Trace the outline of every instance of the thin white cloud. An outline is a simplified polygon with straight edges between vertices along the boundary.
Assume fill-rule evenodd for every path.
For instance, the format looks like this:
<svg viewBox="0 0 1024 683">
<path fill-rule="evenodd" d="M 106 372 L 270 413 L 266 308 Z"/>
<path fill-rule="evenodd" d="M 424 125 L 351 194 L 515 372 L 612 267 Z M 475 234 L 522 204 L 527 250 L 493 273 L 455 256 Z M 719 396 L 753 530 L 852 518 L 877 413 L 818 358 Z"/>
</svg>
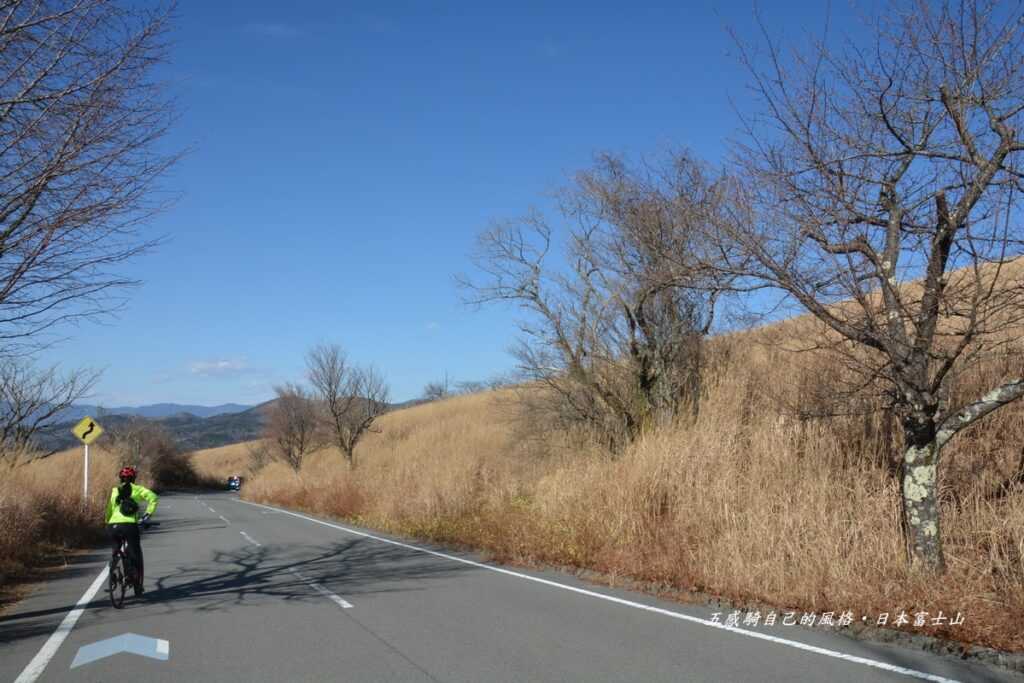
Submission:
<svg viewBox="0 0 1024 683">
<path fill-rule="evenodd" d="M 233 359 L 219 359 L 221 360 L 199 361 L 195 361 L 189 364 L 189 370 L 191 374 L 206 377 L 220 377 L 237 376 L 249 370 L 248 364 L 241 360 Z"/>
<path fill-rule="evenodd" d="M 269 23 L 254 22 L 245 24 L 241 28 L 242 32 L 248 35 L 264 38 L 277 39 L 282 39 L 295 38 L 301 35 L 302 31 L 298 28 L 292 25 L 281 23 Z"/>
<path fill-rule="evenodd" d="M 441 327 L 439 323 L 435 321 L 431 321 L 425 324 L 425 328 L 429 331 L 433 331 L 437 330 Z"/>
</svg>

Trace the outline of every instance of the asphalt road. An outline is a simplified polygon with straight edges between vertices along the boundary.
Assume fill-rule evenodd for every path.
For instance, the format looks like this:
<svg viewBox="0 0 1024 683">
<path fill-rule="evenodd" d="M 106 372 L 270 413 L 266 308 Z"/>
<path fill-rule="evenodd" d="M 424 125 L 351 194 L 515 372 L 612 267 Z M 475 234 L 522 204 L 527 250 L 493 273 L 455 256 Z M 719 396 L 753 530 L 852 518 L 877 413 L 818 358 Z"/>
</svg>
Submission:
<svg viewBox="0 0 1024 683">
<path fill-rule="evenodd" d="M 399 540 L 370 531 L 240 502 L 235 494 L 164 496 L 157 517 L 161 524 L 144 535 L 148 592 L 142 600 L 129 598 L 123 611 L 113 609 L 99 579 L 107 558 L 106 551 L 89 554 L 0 617 L 0 680 L 15 681 L 320 681 L 723 681 L 727 683 L 781 681 L 1022 681 L 1024 676 L 883 644 L 860 642 L 824 630 L 785 625 L 725 631 L 708 623 L 711 607 L 681 605 L 626 591 L 592 586 L 560 573 L 527 571 L 481 563 L 478 557 Z M 168 659 L 160 660 L 123 653 L 71 668 L 78 649 L 128 632 L 167 641 Z M 89 601 L 88 588 L 99 587 Z"/>
</svg>

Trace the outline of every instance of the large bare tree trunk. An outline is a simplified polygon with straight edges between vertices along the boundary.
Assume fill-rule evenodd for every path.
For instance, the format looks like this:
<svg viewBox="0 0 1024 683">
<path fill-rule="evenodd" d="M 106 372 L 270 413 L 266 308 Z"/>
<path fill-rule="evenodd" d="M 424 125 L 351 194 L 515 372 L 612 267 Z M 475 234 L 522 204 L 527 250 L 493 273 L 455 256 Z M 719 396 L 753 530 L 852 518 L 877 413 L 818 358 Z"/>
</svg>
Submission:
<svg viewBox="0 0 1024 683">
<path fill-rule="evenodd" d="M 942 547 L 938 493 L 938 468 L 941 450 L 958 432 L 1004 406 L 1024 397 L 1024 378 L 1016 378 L 991 390 L 981 398 L 938 422 L 925 414 L 915 414 L 904 421 L 907 447 L 903 454 L 901 487 L 904 531 L 911 564 L 942 572 L 945 568 L 945 561 Z"/>
<path fill-rule="evenodd" d="M 903 519 L 908 554 L 912 565 L 926 567 L 931 570 L 944 571 L 945 565 L 941 537 L 937 479 L 939 448 L 934 438 L 928 443 L 911 445 L 904 450 L 902 465 L 902 484 L 901 488 Z"/>
<path fill-rule="evenodd" d="M 748 140 L 734 148 L 736 174 L 734 215 L 719 223 L 708 239 L 736 252 L 710 251 L 709 266 L 780 291 L 822 323 L 822 334 L 806 347 L 835 349 L 843 365 L 831 380 L 835 392 L 807 410 L 825 415 L 854 412 L 861 398 L 884 396 L 902 422 L 905 437 L 900 465 L 903 527 L 911 563 L 923 569 L 943 570 L 938 483 L 941 450 L 955 434 L 1000 407 L 1024 397 L 1024 381 L 1017 366 L 1008 366 L 991 392 L 957 408 L 951 401 L 952 388 L 978 363 L 1013 353 L 1024 318 L 1024 280 L 1015 261 L 1024 258 L 1024 225 L 1018 220 L 1024 188 L 1024 105 L 1024 5 L 993 0 L 910 1 L 873 16 L 875 36 L 862 46 L 857 38 L 836 41 L 830 34 L 808 42 L 809 49 L 792 50 L 763 32 L 763 50 L 738 46 L 761 106 L 745 120 Z"/>
</svg>

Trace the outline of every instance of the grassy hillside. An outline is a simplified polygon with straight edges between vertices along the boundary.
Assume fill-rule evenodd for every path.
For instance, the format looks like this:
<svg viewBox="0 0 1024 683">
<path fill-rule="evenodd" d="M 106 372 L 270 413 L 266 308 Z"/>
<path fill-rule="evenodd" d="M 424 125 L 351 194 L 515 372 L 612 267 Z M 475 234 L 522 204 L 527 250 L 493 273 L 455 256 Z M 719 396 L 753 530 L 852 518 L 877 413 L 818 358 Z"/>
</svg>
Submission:
<svg viewBox="0 0 1024 683">
<path fill-rule="evenodd" d="M 50 558 L 59 557 L 74 549 L 105 542 L 104 515 L 111 489 L 117 482 L 117 472 L 123 464 L 121 457 L 107 450 L 98 442 L 90 448 L 90 487 L 88 500 L 83 501 L 83 455 L 80 446 L 45 457 L 15 457 L 12 453 L 0 458 L 0 601 L 5 595 L 5 589 Z M 165 467 L 140 470 L 138 483 L 159 490 L 162 484 L 168 486 L 209 484 L 193 473 L 187 456 L 160 461 Z M 162 477 L 162 481 L 154 481 L 154 476 Z"/>
<path fill-rule="evenodd" d="M 944 455 L 943 509 L 949 573 L 940 579 L 912 574 L 905 565 L 899 527 L 898 485 L 882 462 L 888 454 L 885 420 L 877 416 L 798 421 L 780 407 L 780 401 L 797 400 L 833 371 L 827 358 L 789 352 L 743 335 L 713 343 L 704 405 L 696 421 L 650 433 L 617 460 L 582 448 L 561 437 L 538 442 L 516 418 L 508 392 L 461 397 L 390 413 L 357 450 L 358 468 L 350 473 L 339 454 L 328 449 L 312 455 L 298 475 L 277 463 L 256 474 L 242 493 L 249 498 L 344 517 L 393 532 L 480 548 L 506 560 L 578 566 L 689 590 L 712 592 L 739 602 L 754 601 L 815 612 L 852 610 L 873 620 L 882 612 L 964 614 L 964 624 L 920 629 L 934 635 L 1010 649 L 1024 650 L 1024 613 L 1024 491 L 1013 483 L 1024 456 L 1024 404 L 1010 407 L 960 436 Z M 243 445 L 198 455 L 205 472 L 225 477 L 244 465 Z M 1007 369 L 996 362 L 975 370 L 956 390 L 970 396 L 994 384 Z"/>
<path fill-rule="evenodd" d="M 200 475 L 219 481 L 225 482 L 230 475 L 250 475 L 250 464 L 249 449 L 259 441 L 250 441 L 196 451 L 192 457 L 193 466 Z"/>
<path fill-rule="evenodd" d="M 30 462 L 13 460 L 0 461 L 0 589 L 46 557 L 64 552 L 69 549 L 101 541 L 104 537 L 103 515 L 111 488 L 116 482 L 118 462 L 114 456 L 96 446 L 90 450 L 90 498 L 83 506 L 82 493 L 83 456 L 80 447 Z"/>
</svg>

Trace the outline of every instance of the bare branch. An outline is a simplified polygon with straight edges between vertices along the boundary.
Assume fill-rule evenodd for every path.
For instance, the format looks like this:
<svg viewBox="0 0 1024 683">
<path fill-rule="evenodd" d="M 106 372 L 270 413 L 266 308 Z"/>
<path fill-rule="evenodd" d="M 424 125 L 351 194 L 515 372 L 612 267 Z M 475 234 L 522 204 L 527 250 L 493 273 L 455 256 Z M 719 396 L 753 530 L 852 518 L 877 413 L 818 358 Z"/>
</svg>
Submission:
<svg viewBox="0 0 1024 683">
<path fill-rule="evenodd" d="M 37 369 L 25 358 L 8 358 L 0 362 L 0 445 L 17 449 L 26 447 L 39 431 L 59 421 L 63 411 L 88 395 L 100 377 L 100 371 L 81 369 L 61 376 L 56 367 Z"/>
<path fill-rule="evenodd" d="M 940 3 L 913 0 L 878 14 L 874 49 L 836 48 L 828 36 L 787 57 L 760 23 L 769 60 L 756 61 L 753 48 L 741 44 L 741 58 L 762 105 L 759 115 L 747 118 L 748 140 L 734 148 L 735 204 L 709 235 L 722 246 L 708 266 L 747 282 L 776 286 L 824 324 L 820 346 L 830 346 L 864 382 L 850 384 L 852 392 L 886 394 L 904 429 L 904 508 L 912 556 L 934 568 L 943 567 L 935 475 L 942 446 L 963 426 L 1020 397 L 1015 379 L 944 422 L 951 380 L 972 363 L 1005 343 L 1024 311 L 1024 229 L 1009 217 L 1018 215 L 1022 158 L 1018 131 L 1024 129 L 1024 8 L 980 0 Z"/>
<path fill-rule="evenodd" d="M 1018 378 L 994 389 L 980 399 L 958 411 L 943 422 L 938 431 L 936 439 L 940 446 L 945 444 L 958 432 L 991 413 L 1019 399 L 1024 397 L 1024 378 Z"/>
<path fill-rule="evenodd" d="M 353 366 L 348 363 L 344 352 L 338 344 L 316 346 L 307 353 L 306 361 L 308 377 L 322 406 L 334 443 L 341 450 L 351 468 L 355 466 L 355 448 L 364 435 L 372 430 L 374 421 L 388 410 L 389 388 L 380 373 L 373 366 L 361 367 Z"/>
<path fill-rule="evenodd" d="M 164 58 L 169 9 L 145 10 L 120 7 L 111 0 L 17 0 L 7 5 L 0 22 L 0 303 L 0 353 L 22 352 L 43 346 L 55 326 L 84 317 L 94 317 L 118 309 L 121 294 L 135 282 L 114 273 L 115 267 L 157 243 L 140 235 L 140 226 L 169 203 L 156 184 L 178 157 L 157 148 L 173 118 L 173 108 L 152 73 Z"/>
<path fill-rule="evenodd" d="M 316 407 L 308 391 L 299 385 L 291 383 L 275 387 L 277 398 L 269 408 L 265 429 L 265 437 L 274 445 L 274 456 L 297 472 L 301 469 L 305 456 L 322 445 L 322 441 Z"/>
</svg>

